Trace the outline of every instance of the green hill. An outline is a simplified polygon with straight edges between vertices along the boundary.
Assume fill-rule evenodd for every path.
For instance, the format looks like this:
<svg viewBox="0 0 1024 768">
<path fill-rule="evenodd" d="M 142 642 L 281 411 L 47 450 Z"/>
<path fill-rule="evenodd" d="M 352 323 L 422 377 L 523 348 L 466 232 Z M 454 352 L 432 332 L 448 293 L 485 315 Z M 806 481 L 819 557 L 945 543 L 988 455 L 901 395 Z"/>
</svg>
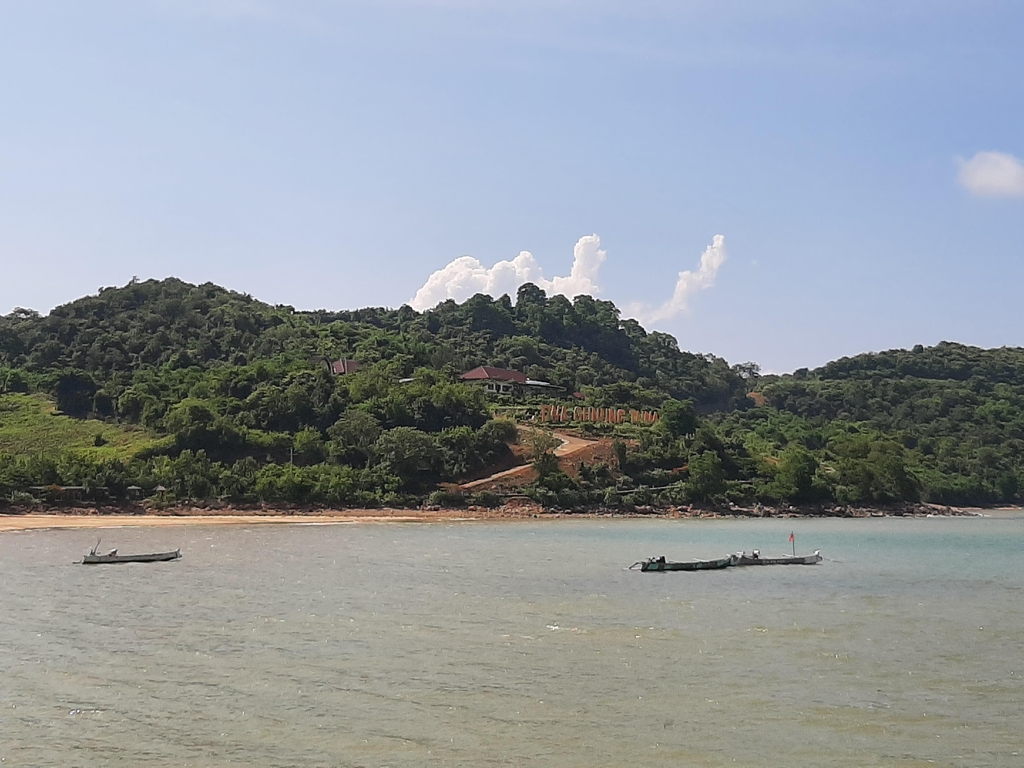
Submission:
<svg viewBox="0 0 1024 768">
<path fill-rule="evenodd" d="M 345 312 L 298 312 L 290 307 L 274 307 L 213 285 L 195 286 L 173 279 L 114 287 L 55 309 L 45 317 L 23 309 L 0 319 L 0 363 L 30 375 L 50 377 L 65 371 L 83 371 L 82 384 L 115 398 L 141 371 L 173 371 L 267 364 L 299 369 L 318 357 L 351 357 L 366 363 L 387 363 L 391 372 L 408 377 L 417 367 L 471 368 L 481 364 L 513 368 L 571 390 L 617 385 L 616 398 L 640 405 L 658 404 L 665 396 L 692 399 L 703 408 L 726 407 L 744 393 L 742 379 L 722 359 L 680 351 L 673 337 L 660 333 L 647 333 L 633 320 L 622 321 L 615 305 L 583 296 L 571 302 L 563 296 L 548 297 L 532 284 L 521 287 L 514 307 L 508 297 L 475 296 L 460 306 L 451 300 L 421 315 L 407 307 L 396 310 L 368 309 Z M 74 406 L 86 410 L 96 405 L 82 401 Z M 98 412 L 109 410 L 104 399 Z"/>
<path fill-rule="evenodd" d="M 170 280 L 129 283 L 57 308 L 45 316 L 21 309 L 0 318 L 0 404 L 0 484 L 1 495 L 46 482 L 104 485 L 116 493 L 128 485 L 166 486 L 174 497 L 333 503 L 411 503 L 439 487 L 507 461 L 514 428 L 490 417 L 495 407 L 515 409 L 458 380 L 456 374 L 479 365 L 510 368 L 560 387 L 561 396 L 514 401 L 522 414 L 544 403 L 662 411 L 658 425 L 606 424 L 585 429 L 619 439 L 617 467 L 589 466 L 571 479 L 549 463 L 530 493 L 543 502 L 567 506 L 730 501 L 875 503 L 904 500 L 982 503 L 1015 502 L 1024 481 L 1024 349 L 985 350 L 946 343 L 847 358 L 787 376 L 760 377 L 755 365 L 731 366 L 721 358 L 682 351 L 670 335 L 647 332 L 608 301 L 547 295 L 533 284 L 521 287 L 515 300 L 478 295 L 461 304 L 449 301 L 421 314 L 410 309 L 301 312 L 219 288 Z M 362 364 L 357 373 L 335 377 L 326 364 L 343 357 Z M 61 415 L 46 413 L 53 402 Z"/>
<path fill-rule="evenodd" d="M 129 460 L 143 452 L 155 450 L 161 442 L 144 429 L 135 426 L 106 422 L 93 419 L 76 419 L 58 413 L 52 400 L 40 394 L 25 394 L 10 393 L 0 395 L 0 453 L 43 454 L 58 455 L 71 452 L 85 456 L 96 461 L 113 460 Z"/>
</svg>

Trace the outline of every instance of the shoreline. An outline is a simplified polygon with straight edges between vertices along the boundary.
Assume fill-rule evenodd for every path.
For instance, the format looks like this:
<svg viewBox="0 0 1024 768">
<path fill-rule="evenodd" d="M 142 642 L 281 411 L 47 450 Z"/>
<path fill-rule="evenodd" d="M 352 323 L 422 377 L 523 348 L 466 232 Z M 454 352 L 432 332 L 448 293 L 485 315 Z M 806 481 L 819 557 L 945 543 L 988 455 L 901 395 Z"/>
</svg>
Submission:
<svg viewBox="0 0 1024 768">
<path fill-rule="evenodd" d="M 159 511 L 109 508 L 65 507 L 20 512 L 0 511 L 0 533 L 52 529 L 93 529 L 127 527 L 175 527 L 185 525 L 330 525 L 386 523 L 488 522 L 521 520 L 668 519 L 722 519 L 749 518 L 772 519 L 851 518 L 1024 517 L 1024 508 L 1004 507 L 986 509 L 945 507 L 919 504 L 893 508 L 790 508 L 782 510 L 760 508 L 740 508 L 722 509 L 687 507 L 663 509 L 639 509 L 628 512 L 617 510 L 595 510 L 579 512 L 546 509 L 534 504 L 519 504 L 493 508 L 480 507 L 458 508 L 380 509 L 213 509 L 194 507 L 182 507 Z"/>
</svg>

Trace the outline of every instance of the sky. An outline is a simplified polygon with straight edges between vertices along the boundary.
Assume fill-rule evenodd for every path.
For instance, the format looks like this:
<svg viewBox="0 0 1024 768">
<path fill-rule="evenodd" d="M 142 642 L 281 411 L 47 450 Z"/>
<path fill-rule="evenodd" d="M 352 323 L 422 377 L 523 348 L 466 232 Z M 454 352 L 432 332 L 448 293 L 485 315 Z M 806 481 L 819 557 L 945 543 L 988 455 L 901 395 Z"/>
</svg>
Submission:
<svg viewBox="0 0 1024 768">
<path fill-rule="evenodd" d="M 612 301 L 647 327 L 673 334 L 684 348 L 783 372 L 862 352 L 950 340 L 983 346 L 1024 345 L 1024 84 L 1024 3 L 980 0 L 777 0 L 772 3 L 699 0 L 90 0 L 0 0 L 0 315 L 20 306 L 41 311 L 136 277 L 211 282 L 297 309 L 418 306 L 483 290 L 512 292 L 525 278 L 566 295 L 583 292 Z"/>
</svg>

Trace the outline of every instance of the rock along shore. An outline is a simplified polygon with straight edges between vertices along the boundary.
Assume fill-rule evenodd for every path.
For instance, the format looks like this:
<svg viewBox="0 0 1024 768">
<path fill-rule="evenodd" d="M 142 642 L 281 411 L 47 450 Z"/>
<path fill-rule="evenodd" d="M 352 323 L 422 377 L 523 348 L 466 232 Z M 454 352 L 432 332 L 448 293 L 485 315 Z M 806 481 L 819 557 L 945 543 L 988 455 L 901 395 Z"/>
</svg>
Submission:
<svg viewBox="0 0 1024 768">
<path fill-rule="evenodd" d="M 220 503 L 169 506 L 161 508 L 143 504 L 93 505 L 76 504 L 52 505 L 0 506 L 0 530 L 54 527 L 100 527 L 114 525 L 161 525 L 191 523 L 299 523 L 414 522 L 483 520 L 621 518 L 699 519 L 744 518 L 824 518 L 979 516 L 985 514 L 985 510 L 917 503 L 866 507 L 833 505 L 769 506 L 757 504 L 749 507 L 739 506 L 682 505 L 665 507 L 595 508 L 576 510 L 546 508 L 526 499 L 513 499 L 497 507 L 472 506 L 456 508 L 439 507 L 358 509 L 335 508 L 306 505 L 235 505 Z"/>
</svg>

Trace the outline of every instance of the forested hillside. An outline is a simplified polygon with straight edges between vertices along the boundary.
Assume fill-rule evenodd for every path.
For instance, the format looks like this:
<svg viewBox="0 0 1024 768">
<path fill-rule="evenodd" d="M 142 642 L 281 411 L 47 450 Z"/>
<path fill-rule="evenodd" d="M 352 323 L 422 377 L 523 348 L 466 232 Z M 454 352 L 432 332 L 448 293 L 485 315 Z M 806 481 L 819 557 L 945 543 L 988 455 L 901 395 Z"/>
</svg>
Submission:
<svg viewBox="0 0 1024 768">
<path fill-rule="evenodd" d="M 528 417 L 541 402 L 660 410 L 663 419 L 655 426 L 624 424 L 586 425 L 585 431 L 615 439 L 617 463 L 582 468 L 578 477 L 568 477 L 538 449 L 539 481 L 526 491 L 544 503 L 572 507 L 600 504 L 767 502 L 874 503 L 915 499 L 960 503 L 1013 502 L 1024 477 L 1024 349 L 983 350 L 951 344 L 857 356 L 782 377 L 759 377 L 754 364 L 731 366 L 720 358 L 681 351 L 673 338 L 621 318 L 614 304 L 582 296 L 571 301 L 525 284 L 515 298 L 476 296 L 462 304 L 449 301 L 421 314 L 409 308 L 304 313 L 210 285 L 195 286 L 171 278 L 106 289 L 42 315 L 21 309 L 0 318 L 0 498 L 28 501 L 34 487 L 65 484 L 99 489 L 115 500 L 135 485 L 170 502 L 193 499 L 344 504 L 415 503 L 443 483 L 460 481 L 508 460 L 517 429 L 508 420 L 491 418 L 496 407 Z M 488 399 L 480 388 L 459 382 L 457 374 L 479 365 L 510 368 L 560 387 L 558 398 Z M 61 415 L 27 427 L 27 396 L 51 398 Z M 55 419 L 69 417 L 86 426 L 63 430 L 78 442 L 40 439 Z M 362 363 L 360 371 L 336 377 L 328 364 L 341 357 Z M 124 447 L 117 452 L 99 450 L 108 440 Z M 93 430 L 95 445 L 81 442 Z"/>
<path fill-rule="evenodd" d="M 762 391 L 771 410 L 794 416 L 789 421 L 809 448 L 822 444 L 827 434 L 840 467 L 845 458 L 883 449 L 903 461 L 928 500 L 956 503 L 991 503 L 1016 501 L 1024 467 L 1024 350 L 1016 347 L 986 350 L 949 342 L 933 346 L 861 355 L 834 361 L 815 371 L 800 371 L 765 385 Z M 749 429 L 760 416 L 750 413 L 736 422 Z M 866 488 L 870 479 L 862 477 L 854 483 Z"/>
</svg>

